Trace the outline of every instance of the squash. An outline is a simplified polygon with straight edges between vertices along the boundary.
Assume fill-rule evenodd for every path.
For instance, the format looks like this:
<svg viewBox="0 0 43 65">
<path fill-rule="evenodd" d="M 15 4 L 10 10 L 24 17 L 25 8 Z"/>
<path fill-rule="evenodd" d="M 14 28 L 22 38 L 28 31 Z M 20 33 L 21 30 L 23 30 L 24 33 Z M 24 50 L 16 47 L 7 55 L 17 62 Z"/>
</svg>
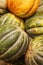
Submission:
<svg viewBox="0 0 43 65">
<path fill-rule="evenodd" d="M 16 16 L 11 13 L 8 13 L 4 14 L 2 17 L 1 15 L 0 22 L 0 26 L 6 24 L 11 24 L 21 27 L 23 30 L 25 28 L 24 21 L 20 18 Z"/>
<path fill-rule="evenodd" d="M 10 25 L 6 25 L 0 26 L 0 59 L 3 60 L 8 61 L 12 60 L 16 60 L 17 59 L 23 55 L 24 55 L 25 51 L 26 52 L 28 44 L 29 38 L 27 34 L 20 28 L 17 26 L 16 26 L 9 24 Z"/>
<path fill-rule="evenodd" d="M 43 34 L 43 16 L 36 16 L 32 18 L 26 20 L 25 25 L 26 31 L 28 34 L 35 35 Z"/>
<path fill-rule="evenodd" d="M 28 49 L 25 56 L 25 61 L 26 65 L 43 65 L 43 35 L 39 36 L 33 39 L 31 39 Z"/>
<path fill-rule="evenodd" d="M 23 0 L 24 1 L 20 0 L 19 1 L 17 0 L 7 0 L 7 6 L 10 11 L 14 14 L 20 17 L 25 18 L 30 16 L 34 14 L 38 7 L 40 2 L 40 0 L 25 0 L 27 1 Z"/>
<path fill-rule="evenodd" d="M 6 13 L 7 3 L 7 1 L 5 0 L 0 0 L 0 14 L 2 14 Z"/>
</svg>

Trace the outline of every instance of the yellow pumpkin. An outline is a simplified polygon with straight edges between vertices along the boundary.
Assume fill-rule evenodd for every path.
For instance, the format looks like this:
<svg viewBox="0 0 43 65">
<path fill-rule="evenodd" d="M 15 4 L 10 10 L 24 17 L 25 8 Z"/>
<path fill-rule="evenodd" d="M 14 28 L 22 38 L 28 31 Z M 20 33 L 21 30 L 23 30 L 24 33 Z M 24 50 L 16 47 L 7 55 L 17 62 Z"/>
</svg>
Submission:
<svg viewBox="0 0 43 65">
<path fill-rule="evenodd" d="M 34 14 L 38 7 L 40 2 L 40 0 L 7 0 L 8 9 L 14 14 L 23 18 L 28 17 Z"/>
</svg>

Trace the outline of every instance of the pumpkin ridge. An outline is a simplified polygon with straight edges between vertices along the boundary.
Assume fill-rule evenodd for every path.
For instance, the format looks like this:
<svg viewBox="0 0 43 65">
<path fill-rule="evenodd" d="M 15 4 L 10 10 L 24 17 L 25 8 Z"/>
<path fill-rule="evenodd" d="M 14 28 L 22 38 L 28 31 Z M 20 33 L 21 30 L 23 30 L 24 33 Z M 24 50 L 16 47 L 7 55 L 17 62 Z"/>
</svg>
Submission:
<svg viewBox="0 0 43 65">
<path fill-rule="evenodd" d="M 14 60 L 13 59 L 15 60 L 19 57 L 18 54 L 21 55 L 19 54 L 22 50 L 22 48 L 26 47 L 24 46 L 28 47 L 25 45 L 29 45 L 28 44 L 27 40 L 28 42 L 28 39 L 26 40 L 27 44 L 24 45 L 23 43 L 23 45 L 19 51 L 18 50 L 17 54 L 6 60 L 12 60 L 10 59 Z M 25 38 L 25 37 L 24 36 L 24 38 Z M 25 43 L 25 42 L 24 41 L 24 43 Z M 26 51 L 26 50 L 25 49 L 25 51 Z M 14 58 L 15 58 L 16 59 L 14 59 Z"/>
<path fill-rule="evenodd" d="M 19 31 L 17 30 L 14 31 L 13 29 L 13 32 L 10 33 L 3 37 L 0 41 L 1 42 L 8 36 L 12 34 L 14 32 Z"/>
<path fill-rule="evenodd" d="M 28 12 L 25 14 L 25 16 L 23 15 L 23 16 L 19 16 L 23 18 L 31 16 L 34 12 L 38 8 L 36 7 L 36 9 L 34 9 L 34 11 L 33 11 L 33 8 L 35 8 L 35 5 L 38 3 L 38 5 L 37 6 L 39 6 L 39 2 L 40 2 L 40 0 L 38 1 L 38 0 L 36 0 L 36 2 L 34 3 L 34 6 L 31 9 L 29 13 Z M 32 13 L 33 12 L 33 13 Z M 32 14 L 31 13 L 32 13 Z M 27 14 L 27 15 L 26 15 Z"/>
<path fill-rule="evenodd" d="M 0 18 L 0 22 L 3 21 L 0 26 L 4 24 L 6 21 L 9 15 L 7 14 L 7 17 L 6 14 L 4 15 Z"/>
<path fill-rule="evenodd" d="M 22 16 L 26 15 L 32 8 L 34 6 L 34 3 L 33 4 L 29 11 L 27 11 L 24 13 L 20 15 L 18 14 L 18 16 L 22 17 Z M 36 2 L 34 1 L 34 2 Z"/>
<path fill-rule="evenodd" d="M 3 39 L 5 38 L 3 38 L 0 42 L 0 43 L 4 41 Z M 4 49 L 3 54 L 5 51 Z M 9 45 L 12 46 L 12 44 Z M 14 42 L 17 40 L 13 41 Z M 18 38 L 18 37 L 17 36 L 17 38 Z M 7 51 L 7 48 L 6 49 Z"/>
<path fill-rule="evenodd" d="M 0 55 L 0 58 L 4 58 L 5 57 L 7 53 L 9 53 L 10 50 L 14 47 L 15 47 L 15 45 L 17 45 L 17 41 L 18 43 L 20 38 L 21 38 L 22 34 L 21 34 L 18 40 L 15 42 L 16 44 L 14 44 L 7 50 L 4 54 Z M 18 51 L 19 51 L 19 50 L 18 49 Z M 7 58 L 8 58 L 8 57 L 7 56 Z"/>
<path fill-rule="evenodd" d="M 23 16 L 27 14 L 29 11 L 30 13 L 30 11 L 34 5 L 35 3 L 34 1 L 34 3 L 30 10 L 28 11 L 24 14 L 23 15 Z M 20 16 L 22 16 L 21 14 Z"/>
<path fill-rule="evenodd" d="M 9 15 L 7 20 L 6 21 L 7 24 L 9 22 L 10 24 L 13 19 L 15 17 L 13 15 Z"/>
<path fill-rule="evenodd" d="M 2 34 L 2 36 L 0 38 L 3 39 L 1 38 L 5 36 L 12 31 L 14 30 L 12 30 L 8 31 L 10 30 L 6 31 L 6 33 Z"/>
<path fill-rule="evenodd" d="M 27 30 L 27 33 L 32 34 L 43 34 L 43 29 L 42 31 L 43 27 L 37 27 L 35 28 L 34 28 Z M 40 32 L 39 33 L 39 31 L 40 31 Z"/>
</svg>

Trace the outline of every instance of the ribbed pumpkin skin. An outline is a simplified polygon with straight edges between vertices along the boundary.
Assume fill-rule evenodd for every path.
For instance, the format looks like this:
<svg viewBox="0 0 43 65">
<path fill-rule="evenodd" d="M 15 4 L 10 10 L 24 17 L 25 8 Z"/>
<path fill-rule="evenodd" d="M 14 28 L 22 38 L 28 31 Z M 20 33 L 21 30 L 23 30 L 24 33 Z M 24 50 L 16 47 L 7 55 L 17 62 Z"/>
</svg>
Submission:
<svg viewBox="0 0 43 65">
<path fill-rule="evenodd" d="M 30 19 L 26 20 L 25 26 L 26 28 L 27 33 L 32 34 L 36 34 L 34 35 L 39 34 L 43 34 L 43 17 L 39 16 L 40 17 L 34 17 Z"/>
<path fill-rule="evenodd" d="M 6 12 L 7 2 L 6 0 L 0 0 L 0 14 L 4 14 Z"/>
<path fill-rule="evenodd" d="M 26 53 L 25 60 L 26 65 L 43 65 L 43 35 L 38 37 L 37 37 L 32 40 L 31 41 L 29 45 L 29 47 Z"/>
<path fill-rule="evenodd" d="M 28 35 L 21 29 L 16 26 L 10 25 L 2 25 L 4 26 L 0 26 L 0 59 L 8 61 L 9 60 L 14 60 L 23 55 L 25 52 L 27 48 L 28 44 Z"/>
<path fill-rule="evenodd" d="M 38 7 L 40 2 L 40 0 L 25 0 L 27 1 L 23 0 L 7 0 L 8 9 L 14 14 L 16 14 L 18 16 L 23 18 L 28 17 L 34 14 Z"/>
<path fill-rule="evenodd" d="M 8 14 L 3 14 L 5 15 L 1 16 L 0 21 L 0 26 L 6 24 L 11 24 L 21 27 L 23 30 L 25 28 L 24 23 L 24 21 L 20 18 L 10 13 L 6 13 Z"/>
</svg>

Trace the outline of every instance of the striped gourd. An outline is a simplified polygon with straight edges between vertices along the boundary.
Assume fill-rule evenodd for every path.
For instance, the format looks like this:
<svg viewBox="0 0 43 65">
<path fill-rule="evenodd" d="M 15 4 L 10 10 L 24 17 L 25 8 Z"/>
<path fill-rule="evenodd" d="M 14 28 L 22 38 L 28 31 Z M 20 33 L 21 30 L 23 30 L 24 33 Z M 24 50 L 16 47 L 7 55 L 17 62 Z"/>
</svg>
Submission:
<svg viewBox="0 0 43 65">
<path fill-rule="evenodd" d="M 36 35 L 37 34 L 43 34 L 43 17 L 33 17 L 33 18 L 26 20 L 25 26 L 26 28 L 27 33 Z"/>
<path fill-rule="evenodd" d="M 24 54 L 27 48 L 28 44 L 28 35 L 20 28 L 16 26 L 14 26 L 10 24 L 11 25 L 6 25 L 0 26 L 0 59 L 8 61 L 9 60 L 16 60 L 17 59 Z"/>
<path fill-rule="evenodd" d="M 37 37 L 30 41 L 29 47 L 26 53 L 25 60 L 26 65 L 43 65 L 43 35 L 42 35 L 38 37 Z"/>
<path fill-rule="evenodd" d="M 20 26 L 23 30 L 24 28 L 24 22 L 23 24 L 24 21 L 20 18 L 10 13 L 6 13 L 8 14 L 3 14 L 5 15 L 1 16 L 0 21 L 0 26 L 6 24 L 12 24 L 18 26 Z"/>
</svg>

